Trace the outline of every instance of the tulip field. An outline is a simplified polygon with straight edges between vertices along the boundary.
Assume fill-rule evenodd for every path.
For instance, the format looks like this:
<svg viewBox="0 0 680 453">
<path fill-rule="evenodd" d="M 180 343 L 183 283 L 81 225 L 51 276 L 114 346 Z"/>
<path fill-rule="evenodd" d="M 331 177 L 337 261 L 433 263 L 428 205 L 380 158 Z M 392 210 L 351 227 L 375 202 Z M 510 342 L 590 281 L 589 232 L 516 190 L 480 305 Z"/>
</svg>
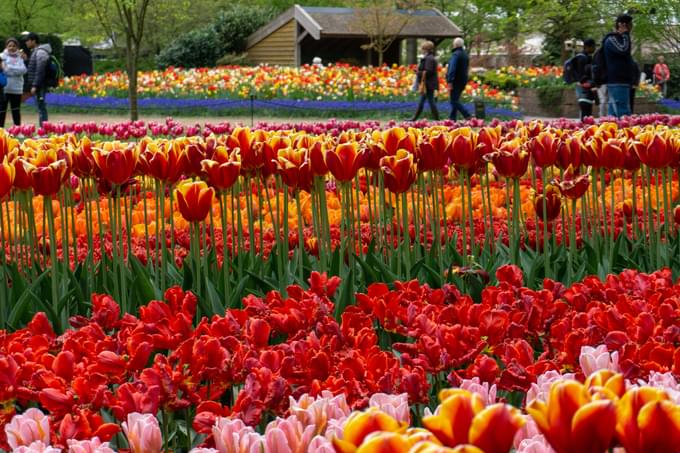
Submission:
<svg viewBox="0 0 680 453">
<path fill-rule="evenodd" d="M 165 123 L 57 124 L 0 131 L 0 383 L 0 450 L 22 452 L 401 452 L 537 453 L 680 452 L 680 116 L 650 115 L 613 120 L 404 123 L 338 122 L 243 127 L 226 124 L 183 126 L 169 118 Z"/>
</svg>

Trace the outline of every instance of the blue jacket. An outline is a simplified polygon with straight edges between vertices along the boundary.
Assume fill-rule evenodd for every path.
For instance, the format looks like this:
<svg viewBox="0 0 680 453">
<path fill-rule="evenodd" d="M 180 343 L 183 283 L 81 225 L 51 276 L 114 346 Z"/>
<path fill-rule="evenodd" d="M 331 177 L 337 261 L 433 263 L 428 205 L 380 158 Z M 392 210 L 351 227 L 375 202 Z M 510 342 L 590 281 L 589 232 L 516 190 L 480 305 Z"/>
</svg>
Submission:
<svg viewBox="0 0 680 453">
<path fill-rule="evenodd" d="M 632 46 L 629 32 L 623 33 L 611 33 L 606 36 L 603 43 L 607 72 L 607 84 L 622 84 L 637 85 L 636 77 L 639 77 L 639 70 L 631 55 Z"/>
<path fill-rule="evenodd" d="M 468 81 L 469 61 L 469 57 L 463 48 L 460 47 L 453 50 L 452 55 L 449 61 L 447 73 L 446 77 L 447 83 L 451 84 L 455 88 L 463 89 Z"/>
</svg>

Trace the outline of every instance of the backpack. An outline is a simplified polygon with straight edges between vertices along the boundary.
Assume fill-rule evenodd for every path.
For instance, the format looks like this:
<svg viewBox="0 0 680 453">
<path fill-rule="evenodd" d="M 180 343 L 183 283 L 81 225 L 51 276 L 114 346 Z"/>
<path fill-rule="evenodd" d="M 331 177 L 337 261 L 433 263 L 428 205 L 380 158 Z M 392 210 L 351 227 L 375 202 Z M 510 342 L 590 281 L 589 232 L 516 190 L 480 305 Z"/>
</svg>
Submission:
<svg viewBox="0 0 680 453">
<path fill-rule="evenodd" d="M 575 55 L 567 60 L 564 64 L 563 69 L 563 81 L 567 84 L 572 84 L 578 81 L 578 76 L 576 73 L 575 64 L 575 60 L 578 55 Z"/>
<path fill-rule="evenodd" d="M 49 59 L 46 65 L 45 72 L 45 77 L 46 85 L 51 88 L 55 88 L 58 87 L 60 82 L 63 77 L 63 70 L 61 65 L 58 59 L 54 55 L 50 54 Z"/>
<path fill-rule="evenodd" d="M 596 86 L 601 86 L 607 83 L 607 71 L 605 54 L 604 50 L 604 46 L 605 40 L 603 40 L 601 45 L 595 52 L 593 56 L 591 66 L 592 80 Z"/>
</svg>

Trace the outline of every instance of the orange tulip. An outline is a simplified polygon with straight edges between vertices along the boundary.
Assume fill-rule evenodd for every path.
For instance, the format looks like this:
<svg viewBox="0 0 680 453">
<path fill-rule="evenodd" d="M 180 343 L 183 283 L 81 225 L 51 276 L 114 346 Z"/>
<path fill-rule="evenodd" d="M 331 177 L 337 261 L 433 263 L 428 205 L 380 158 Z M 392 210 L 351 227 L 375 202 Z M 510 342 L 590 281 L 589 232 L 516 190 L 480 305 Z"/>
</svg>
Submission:
<svg viewBox="0 0 680 453">
<path fill-rule="evenodd" d="M 502 404 L 495 404 L 485 408 L 481 397 L 477 394 L 461 389 L 450 389 L 441 392 L 440 397 L 442 401 L 437 414 L 429 416 L 423 418 L 423 426 L 430 431 L 445 445 L 451 447 L 467 444 L 471 444 L 481 449 L 487 453 L 506 453 L 511 448 L 513 439 L 516 433 L 524 424 L 524 420 L 518 410 L 508 405 Z"/>
<path fill-rule="evenodd" d="M 561 199 L 560 192 L 556 186 L 549 184 L 546 187 L 545 192 L 535 197 L 534 202 L 534 209 L 539 218 L 546 222 L 551 221 L 558 217 L 561 211 Z M 544 210 L 544 199 L 545 201 L 545 213 Z"/>
<path fill-rule="evenodd" d="M 680 445 L 680 406 L 670 401 L 667 394 L 661 389 L 649 387 L 629 389 L 618 402 L 616 431 L 617 437 L 628 453 L 648 453 L 677 452 Z"/>
<path fill-rule="evenodd" d="M 15 177 L 15 168 L 13 164 L 9 163 L 6 155 L 3 160 L 2 164 L 0 164 L 0 198 L 5 197 L 10 191 L 12 187 Z"/>
<path fill-rule="evenodd" d="M 543 131 L 529 141 L 527 146 L 536 166 L 543 168 L 549 167 L 555 163 L 557 158 L 557 152 L 561 141 L 552 131 Z"/>
<path fill-rule="evenodd" d="M 105 180 L 113 185 L 121 185 L 130 179 L 134 172 L 137 164 L 138 156 L 138 152 L 134 144 L 125 145 L 118 142 L 106 142 L 101 148 L 93 147 L 93 158 L 102 175 Z"/>
<path fill-rule="evenodd" d="M 396 194 L 406 192 L 411 186 L 415 180 L 416 176 L 416 167 L 413 154 L 401 148 L 394 156 L 385 156 L 380 161 L 380 166 L 384 173 L 385 186 L 392 192 Z"/>
<path fill-rule="evenodd" d="M 408 453 L 411 447 L 411 444 L 408 439 L 402 434 L 391 432 L 380 432 L 368 435 L 365 440 L 356 451 L 356 453 Z"/>
<path fill-rule="evenodd" d="M 342 143 L 336 146 L 334 150 L 329 150 L 325 156 L 328 169 L 338 182 L 347 182 L 352 180 L 356 176 L 359 169 L 363 166 L 366 153 L 360 149 L 360 144 L 356 142 L 350 142 L 348 143 Z"/>
<path fill-rule="evenodd" d="M 207 216 L 211 208 L 214 195 L 214 189 L 208 187 L 204 181 L 192 182 L 187 180 L 179 184 L 176 190 L 177 202 L 179 210 L 183 218 L 189 222 L 199 222 L 204 220 Z"/>
<path fill-rule="evenodd" d="M 337 451 L 344 453 L 355 452 L 358 447 L 361 446 L 367 436 L 372 433 L 381 431 L 385 432 L 400 433 L 406 431 L 406 424 L 400 423 L 392 417 L 376 408 L 371 408 L 362 412 L 354 412 L 349 418 L 344 426 L 342 439 L 334 438 L 333 443 Z"/>
<path fill-rule="evenodd" d="M 444 447 L 438 444 L 430 442 L 423 442 L 416 444 L 410 452 L 411 453 L 486 453 L 476 446 L 467 444 L 458 446 L 454 448 Z"/>
<path fill-rule="evenodd" d="M 219 162 L 215 160 L 203 160 L 201 163 L 203 172 L 206 174 L 208 182 L 210 185 L 218 190 L 223 191 L 231 188 L 238 179 L 241 167 L 240 157 L 238 151 L 233 151 L 226 162 Z"/>
<path fill-rule="evenodd" d="M 585 386 L 575 381 L 558 381 L 551 387 L 547 404 L 539 400 L 535 400 L 527 407 L 527 411 L 534 419 L 539 429 L 553 448 L 558 453 L 603 453 L 608 449 L 613 440 L 616 423 L 616 408 L 615 403 L 607 399 L 599 400 L 592 400 Z"/>
<path fill-rule="evenodd" d="M 617 399 L 623 396 L 626 390 L 625 385 L 625 381 L 623 375 L 607 369 L 601 369 L 589 376 L 585 381 L 585 385 L 593 394 L 597 394 L 601 397 L 612 399 Z"/>
</svg>

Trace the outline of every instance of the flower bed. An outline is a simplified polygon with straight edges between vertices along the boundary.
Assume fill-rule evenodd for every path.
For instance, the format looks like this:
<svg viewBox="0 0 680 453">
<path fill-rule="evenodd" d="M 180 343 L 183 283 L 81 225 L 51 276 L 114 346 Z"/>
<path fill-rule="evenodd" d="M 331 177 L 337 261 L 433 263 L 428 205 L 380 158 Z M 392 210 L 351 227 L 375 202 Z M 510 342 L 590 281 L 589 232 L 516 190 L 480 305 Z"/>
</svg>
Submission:
<svg viewBox="0 0 680 453">
<path fill-rule="evenodd" d="M 508 404 L 493 405 L 498 399 L 527 409 L 546 438 L 540 438 L 535 427 L 515 439 L 550 444 L 558 451 L 568 451 L 567 439 L 609 447 L 614 434 L 610 426 L 597 418 L 618 408 L 620 417 L 638 382 L 647 381 L 659 387 L 651 401 L 668 400 L 654 417 L 658 421 L 680 410 L 678 385 L 671 376 L 680 372 L 680 351 L 674 319 L 680 314 L 680 285 L 674 285 L 668 270 L 646 275 L 631 270 L 603 281 L 591 277 L 568 288 L 548 279 L 540 291 L 522 287 L 522 274 L 517 267 L 505 266 L 498 270 L 499 285 L 486 287 L 479 305 L 450 285 L 436 290 L 416 282 L 398 283 L 393 291 L 381 283 L 373 285 L 336 321 L 332 316 L 338 279 L 312 273 L 309 290 L 289 286 L 287 298 L 274 291 L 261 298 L 249 295 L 241 308 L 195 322 L 197 297 L 176 287 L 167 291 L 164 299 L 140 307 L 138 316 L 126 315 L 109 295 L 93 296 L 91 316 L 71 318 L 71 328 L 58 337 L 43 314 L 36 315 L 26 328 L 0 336 L 0 353 L 4 435 L 0 445 L 16 447 L 38 441 L 58 447 L 96 437 L 123 447 L 119 423 L 123 421 L 133 452 L 201 446 L 228 452 L 245 440 L 273 452 L 279 443 L 273 429 L 293 430 L 287 440 L 304 451 L 330 451 L 330 441 L 343 452 L 348 442 L 358 447 L 372 431 L 403 432 L 403 423 L 420 421 L 430 432 L 420 439 L 452 447 L 470 442 L 487 451 L 507 452 L 518 429 L 527 420 Z M 566 426 L 539 416 L 544 411 L 573 415 L 575 409 L 567 403 L 575 398 L 602 428 L 566 438 L 556 435 Z M 459 404 L 473 404 L 475 435 L 452 434 L 447 424 L 470 423 L 456 417 Z M 158 433 L 154 436 L 129 437 L 133 424 L 141 423 L 139 413 L 152 414 L 142 423 Z M 680 434 L 676 419 L 662 438 L 651 430 L 646 442 L 668 442 Z M 15 413 L 21 413 L 34 404 L 50 412 L 47 418 L 31 410 L 9 423 Z M 416 442 L 416 430 L 403 435 L 403 452 Z M 505 440 L 492 449 L 493 428 L 502 428 Z M 579 397 L 583 388 L 567 379 L 587 379 L 588 396 Z M 629 447 L 632 431 L 619 432 L 616 440 Z M 369 405 L 375 408 L 363 415 L 349 412 Z M 265 427 L 263 437 L 244 425 Z M 465 391 L 440 390 L 450 385 L 461 386 Z M 29 420 L 35 420 L 43 430 L 30 429 Z M 443 405 L 431 416 L 439 395 Z M 605 391 L 606 400 L 589 407 Z M 162 421 L 162 434 L 154 414 Z M 381 438 L 399 441 L 384 433 Z M 404 394 L 396 398 L 380 394 Z M 457 404 L 448 399 L 462 397 Z M 134 445 L 144 441 L 146 449 Z"/>
<path fill-rule="evenodd" d="M 0 447 L 21 451 L 190 451 L 279 451 L 285 445 L 296 451 L 510 451 L 594 451 L 623 446 L 628 451 L 672 451 L 680 434 L 677 377 L 680 373 L 680 285 L 672 281 L 680 269 L 679 117 L 653 115 L 593 124 L 566 120 L 522 122 L 411 124 L 407 126 L 329 122 L 299 130 L 266 125 L 254 130 L 227 124 L 198 126 L 186 137 L 178 124 L 48 125 L 40 133 L 73 131 L 62 135 L 18 139 L 0 131 L 0 323 L 0 422 L 5 428 Z M 113 134 L 129 142 L 92 136 Z M 148 131 L 164 137 L 140 137 Z"/>
</svg>

